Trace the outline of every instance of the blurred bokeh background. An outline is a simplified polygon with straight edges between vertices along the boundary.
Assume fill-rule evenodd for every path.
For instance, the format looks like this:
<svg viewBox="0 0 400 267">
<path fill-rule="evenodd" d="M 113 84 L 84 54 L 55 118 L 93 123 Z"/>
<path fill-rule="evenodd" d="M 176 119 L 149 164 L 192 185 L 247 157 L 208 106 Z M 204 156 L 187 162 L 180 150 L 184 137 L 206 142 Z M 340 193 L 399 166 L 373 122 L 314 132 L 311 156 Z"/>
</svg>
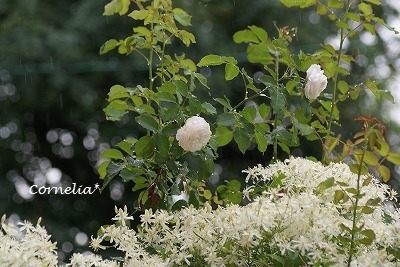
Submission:
<svg viewBox="0 0 400 267">
<path fill-rule="evenodd" d="M 127 17 L 112 16 L 107 18 L 102 15 L 107 0 L 60 0 L 56 2 L 48 0 L 0 0 L 0 215 L 5 214 L 13 220 L 28 220 L 35 221 L 40 217 L 60 249 L 60 261 L 68 260 L 71 253 L 87 250 L 91 235 L 95 235 L 100 225 L 109 224 L 115 207 L 126 205 L 133 211 L 134 199 L 129 187 L 116 180 L 100 195 L 98 191 L 92 195 L 31 195 L 28 188 L 33 184 L 42 185 L 80 185 L 93 187 L 99 181 L 96 169 L 101 151 L 129 136 L 137 135 L 137 125 L 128 117 L 116 123 L 106 121 L 102 110 L 106 105 L 105 99 L 110 87 L 115 84 L 146 84 L 147 74 L 145 63 L 133 55 L 128 57 L 112 52 L 100 57 L 99 48 L 106 40 L 125 36 L 133 27 L 135 22 Z M 327 42 L 337 47 L 338 33 L 326 19 L 316 14 L 314 9 L 286 9 L 276 0 L 177 0 L 173 3 L 183 8 L 192 16 L 192 26 L 189 30 L 195 34 L 197 43 L 188 50 L 180 45 L 176 45 L 176 53 L 184 53 L 196 62 L 203 56 L 211 53 L 236 57 L 251 75 L 258 75 L 261 70 L 259 66 L 245 65 L 245 46 L 233 44 L 232 34 L 253 24 L 265 28 L 272 36 L 277 33 L 273 21 L 280 26 L 297 27 L 297 38 L 292 42 L 293 52 L 303 51 L 311 53 Z M 360 33 L 344 46 L 346 51 L 358 60 L 350 66 L 351 72 L 348 83 L 360 83 L 368 77 L 382 82 L 380 87 L 391 91 L 398 103 L 378 102 L 367 92 L 363 92 L 357 104 L 341 106 L 343 137 L 348 139 L 361 127 L 353 118 L 358 115 L 372 115 L 381 119 L 387 127 L 387 140 L 399 152 L 400 142 L 399 127 L 400 119 L 400 37 L 380 26 L 375 36 L 368 33 Z M 268 151 L 263 155 L 256 151 L 249 151 L 243 156 L 235 146 L 226 146 L 219 151 L 222 157 L 212 178 L 217 183 L 226 179 L 241 178 L 240 170 L 258 163 L 266 163 L 270 158 Z M 225 94 L 234 102 L 242 98 L 243 92 L 235 81 L 226 83 L 218 69 L 202 68 L 201 72 L 209 79 L 213 94 Z M 375 12 L 385 17 L 390 25 L 400 29 L 400 2 L 387 0 Z M 293 151 L 296 156 L 309 156 L 318 155 L 320 149 L 305 145 Z M 400 169 L 395 167 L 390 183 L 397 188 L 400 177 Z"/>
</svg>

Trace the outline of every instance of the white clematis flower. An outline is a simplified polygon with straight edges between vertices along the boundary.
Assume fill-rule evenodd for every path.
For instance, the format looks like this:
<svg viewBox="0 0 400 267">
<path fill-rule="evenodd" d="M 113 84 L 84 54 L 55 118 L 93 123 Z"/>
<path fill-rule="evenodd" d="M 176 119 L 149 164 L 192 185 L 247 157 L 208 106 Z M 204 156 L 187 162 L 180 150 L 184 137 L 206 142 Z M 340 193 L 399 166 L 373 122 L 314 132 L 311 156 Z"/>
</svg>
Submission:
<svg viewBox="0 0 400 267">
<path fill-rule="evenodd" d="M 177 141 L 178 140 L 179 144 L 183 149 L 187 151 L 194 152 L 199 150 L 208 143 L 212 133 L 211 133 L 209 124 L 202 117 L 198 116 L 193 116 L 186 121 L 185 125 L 178 130 L 176 136 Z"/>
<path fill-rule="evenodd" d="M 320 94 L 326 87 L 327 85 L 327 76 L 324 75 L 324 71 L 322 70 L 321 69 L 320 65 L 314 64 L 313 64 L 308 68 L 307 73 L 307 82 L 305 88 L 305 96 L 309 99 L 316 99 Z"/>
</svg>

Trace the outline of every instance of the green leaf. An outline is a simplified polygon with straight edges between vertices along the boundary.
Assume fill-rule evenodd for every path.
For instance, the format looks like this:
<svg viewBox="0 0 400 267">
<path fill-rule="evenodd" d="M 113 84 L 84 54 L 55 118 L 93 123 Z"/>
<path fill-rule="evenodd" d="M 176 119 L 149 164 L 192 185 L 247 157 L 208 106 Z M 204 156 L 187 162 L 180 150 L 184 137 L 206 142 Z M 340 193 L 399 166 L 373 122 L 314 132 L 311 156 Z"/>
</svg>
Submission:
<svg viewBox="0 0 400 267">
<path fill-rule="evenodd" d="M 263 153 L 266 151 L 268 144 L 269 144 L 267 139 L 265 135 L 259 132 L 256 132 L 254 137 L 257 144 L 258 150 Z"/>
<path fill-rule="evenodd" d="M 120 120 L 128 111 L 129 108 L 126 102 L 121 100 L 114 100 L 105 108 L 102 110 L 105 112 L 107 120 L 116 121 Z"/>
<path fill-rule="evenodd" d="M 114 39 L 111 39 L 107 41 L 100 47 L 100 55 L 102 55 L 116 48 L 120 43 L 120 42 Z"/>
<path fill-rule="evenodd" d="M 227 126 L 231 126 L 235 124 L 237 120 L 236 119 L 235 115 L 231 113 L 224 113 L 220 115 L 219 115 L 217 119 L 217 123 L 218 125 Z"/>
<path fill-rule="evenodd" d="M 231 80 L 236 77 L 239 73 L 239 67 L 236 65 L 231 63 L 227 63 L 225 66 L 225 80 L 227 81 Z"/>
<path fill-rule="evenodd" d="M 335 184 L 335 180 L 332 176 L 331 178 L 329 178 L 319 184 L 317 188 L 318 188 L 319 191 L 323 191 L 334 186 Z"/>
<path fill-rule="evenodd" d="M 247 49 L 247 57 L 250 63 L 260 63 L 264 65 L 267 65 L 273 63 L 274 57 L 267 51 L 269 51 L 267 45 L 261 44 L 250 44 Z"/>
<path fill-rule="evenodd" d="M 339 0 L 329 0 L 328 3 L 328 7 L 330 8 L 339 9 L 343 7 L 343 2 L 342 2 Z"/>
<path fill-rule="evenodd" d="M 212 114 L 216 114 L 217 112 L 216 108 L 214 106 L 207 102 L 203 102 L 201 105 L 206 111 L 207 113 Z"/>
<path fill-rule="evenodd" d="M 208 89 L 210 89 L 207 84 L 207 78 L 203 75 L 199 73 L 194 73 L 195 78 L 204 86 Z"/>
<path fill-rule="evenodd" d="M 370 214 L 374 212 L 374 209 L 369 206 L 363 206 L 361 210 L 362 212 L 362 213 L 366 214 Z"/>
<path fill-rule="evenodd" d="M 361 165 L 357 164 L 352 164 L 350 165 L 349 166 L 350 170 L 354 173 L 358 175 L 359 170 L 359 166 Z M 361 167 L 361 173 L 359 174 L 363 175 L 367 175 L 369 173 L 367 168 L 364 166 Z"/>
<path fill-rule="evenodd" d="M 97 170 L 99 174 L 100 178 L 100 179 L 104 179 L 106 177 L 107 173 L 106 171 L 108 166 L 110 163 L 110 161 L 106 161 L 102 162 L 99 166 Z"/>
<path fill-rule="evenodd" d="M 339 91 L 343 94 L 346 94 L 348 92 L 349 88 L 348 84 L 345 81 L 341 80 L 338 83 L 338 87 Z"/>
<path fill-rule="evenodd" d="M 334 203 L 337 204 L 342 200 L 344 199 L 345 195 L 344 191 L 342 190 L 336 190 L 334 196 Z"/>
<path fill-rule="evenodd" d="M 364 3 L 360 3 L 358 6 L 358 9 L 366 15 L 366 16 L 374 14 L 373 13 L 372 6 L 369 4 Z"/>
<path fill-rule="evenodd" d="M 280 113 L 281 112 L 285 109 L 286 105 L 286 99 L 284 94 L 279 90 L 272 89 L 270 90 L 271 98 L 271 106 L 273 110 L 274 114 Z"/>
<path fill-rule="evenodd" d="M 305 8 L 316 4 L 317 2 L 317 0 L 280 0 L 281 3 L 288 7 L 296 7 Z"/>
<path fill-rule="evenodd" d="M 107 149 L 102 152 L 101 157 L 102 158 L 119 159 L 123 159 L 124 157 L 121 151 L 117 150 L 118 149 L 109 148 L 111 149 Z"/>
<path fill-rule="evenodd" d="M 117 164 L 113 162 L 110 162 L 106 168 L 106 170 L 107 174 L 105 178 L 101 189 L 100 190 L 101 193 L 105 188 L 120 171 L 125 168 L 125 165 L 123 164 Z"/>
<path fill-rule="evenodd" d="M 256 117 L 257 113 L 256 108 L 253 106 L 248 106 L 244 108 L 243 109 L 240 113 L 247 121 L 252 123 Z"/>
<path fill-rule="evenodd" d="M 140 158 L 147 158 L 154 154 L 154 143 L 153 139 L 149 136 L 142 136 L 135 144 L 135 149 L 136 155 Z"/>
<path fill-rule="evenodd" d="M 398 153 L 390 152 L 387 157 L 387 160 L 392 163 L 398 166 L 400 166 L 400 154 Z"/>
<path fill-rule="evenodd" d="M 374 231 L 370 229 L 367 229 L 363 230 L 359 233 L 362 235 L 372 240 L 374 240 L 376 237 L 376 235 Z"/>
<path fill-rule="evenodd" d="M 217 142 L 219 147 L 224 146 L 230 143 L 233 137 L 233 132 L 228 129 L 227 127 L 219 125 L 216 130 L 214 137 Z"/>
<path fill-rule="evenodd" d="M 214 100 L 219 103 L 226 108 L 230 110 L 233 109 L 229 101 L 229 99 L 225 98 L 227 99 L 219 98 L 215 98 Z"/>
<path fill-rule="evenodd" d="M 374 166 L 378 165 L 379 161 L 378 157 L 372 152 L 370 151 L 365 151 L 364 159 L 363 160 L 366 164 L 370 166 Z"/>
<path fill-rule="evenodd" d="M 233 36 L 233 38 L 234 42 L 238 44 L 243 43 L 259 43 L 259 39 L 258 39 L 256 34 L 252 31 L 247 29 L 236 32 Z"/>
<path fill-rule="evenodd" d="M 133 168 L 132 170 L 124 169 L 123 168 L 119 174 L 120 176 L 123 180 L 123 182 L 135 181 L 138 177 L 142 177 L 141 175 L 145 173 L 140 169 L 138 168 Z"/>
<path fill-rule="evenodd" d="M 379 165 L 381 166 L 377 167 L 377 170 L 382 177 L 383 182 L 387 183 L 390 179 L 391 175 L 391 173 L 388 167 L 387 167 L 383 165 Z"/>
<path fill-rule="evenodd" d="M 259 27 L 252 25 L 253 26 L 249 26 L 249 28 L 257 37 L 261 42 L 266 42 L 268 40 L 268 36 L 267 32 L 263 29 Z"/>
<path fill-rule="evenodd" d="M 246 151 L 250 144 L 250 138 L 245 129 L 239 127 L 235 129 L 234 134 L 234 139 L 235 141 L 238 145 L 240 151 L 244 154 Z"/>
<path fill-rule="evenodd" d="M 103 15 L 110 16 L 108 15 L 112 15 L 116 13 L 119 13 L 119 15 L 123 15 L 127 13 L 129 9 L 130 4 L 130 0 L 112 0 L 111 2 L 105 5 L 104 11 Z"/>
<path fill-rule="evenodd" d="M 132 156 L 133 154 L 132 146 L 136 140 L 137 139 L 130 139 L 129 142 L 125 141 L 125 140 L 118 143 L 117 146 L 129 155 Z"/>
<path fill-rule="evenodd" d="M 120 85 L 114 85 L 110 88 L 110 92 L 108 94 L 108 101 L 110 102 L 116 99 L 124 98 L 128 98 L 130 96 L 126 88 Z"/>
<path fill-rule="evenodd" d="M 184 82 L 180 80 L 176 80 L 174 81 L 173 82 L 174 86 L 175 84 L 176 89 L 181 95 L 186 97 L 187 95 L 188 97 L 189 91 L 187 83 Z"/>
<path fill-rule="evenodd" d="M 190 26 L 191 24 L 191 16 L 190 16 L 183 10 L 179 8 L 174 8 L 172 12 L 173 12 L 175 20 L 180 24 L 183 26 Z"/>
<path fill-rule="evenodd" d="M 374 149 L 379 155 L 385 157 L 389 154 L 390 150 L 390 147 L 388 143 L 382 138 L 379 138 L 375 140 L 376 143 Z"/>
<path fill-rule="evenodd" d="M 263 119 L 266 119 L 269 115 L 270 114 L 270 110 L 271 108 L 264 103 L 263 103 L 258 107 L 258 111 L 260 115 Z"/>
<path fill-rule="evenodd" d="M 212 55 L 208 55 L 204 57 L 203 57 L 197 65 L 197 66 L 201 67 L 203 66 L 207 66 L 220 65 L 226 63 L 222 56 L 216 55 L 210 54 Z"/>
<path fill-rule="evenodd" d="M 149 12 L 146 10 L 133 10 L 135 11 L 131 12 L 128 16 L 136 20 L 143 20 L 149 17 Z"/>
<path fill-rule="evenodd" d="M 152 116 L 145 113 L 136 117 L 135 120 L 144 128 L 150 131 L 155 132 L 158 130 L 159 125 L 156 119 Z"/>
</svg>

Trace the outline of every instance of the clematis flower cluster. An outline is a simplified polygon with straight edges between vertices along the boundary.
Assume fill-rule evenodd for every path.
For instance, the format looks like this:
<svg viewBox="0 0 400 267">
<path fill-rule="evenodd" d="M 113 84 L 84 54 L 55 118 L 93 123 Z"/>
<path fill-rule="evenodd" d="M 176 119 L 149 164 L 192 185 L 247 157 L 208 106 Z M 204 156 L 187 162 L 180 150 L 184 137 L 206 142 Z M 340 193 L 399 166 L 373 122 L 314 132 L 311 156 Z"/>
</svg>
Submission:
<svg viewBox="0 0 400 267">
<path fill-rule="evenodd" d="M 178 140 L 179 144 L 183 149 L 187 151 L 194 152 L 199 150 L 208 143 L 212 133 L 211 132 L 209 124 L 205 120 L 205 119 L 199 116 L 193 116 L 188 119 L 183 127 L 182 127 L 177 131 L 176 138 Z"/>
<path fill-rule="evenodd" d="M 357 177 L 346 164 L 333 163 L 327 166 L 300 158 L 291 158 L 283 162 L 279 162 L 266 167 L 259 165 L 246 170 L 249 186 L 246 197 L 253 200 L 246 206 L 230 205 L 214 209 L 207 204 L 197 209 L 192 206 L 173 212 L 147 209 L 140 217 L 140 226 L 136 229 L 130 228 L 126 222 L 133 219 L 126 208 L 116 209 L 115 224 L 102 227 L 99 236 L 92 238 L 91 246 L 95 251 L 105 249 L 111 246 L 123 252 L 124 266 L 274 266 L 282 265 L 309 266 L 347 266 L 348 255 L 343 239 L 347 237 L 343 227 L 351 227 L 352 221 L 350 215 L 351 201 L 335 201 L 335 192 L 356 186 Z M 355 253 L 350 266 L 395 266 L 399 264 L 391 253 L 400 247 L 400 211 L 387 204 L 394 195 L 388 186 L 381 183 L 369 175 L 360 177 L 364 184 L 361 188 L 360 206 L 367 206 L 371 199 L 381 200 L 370 212 L 360 213 L 356 223 L 375 232 L 375 237 L 370 244 L 357 243 Z M 106 266 L 106 260 L 102 260 L 99 256 L 75 254 L 72 259 L 71 264 L 79 262 L 85 266 Z M 253 189 L 263 185 L 271 185 L 273 181 L 275 186 L 267 186 L 261 194 L 252 195 Z M 21 241 L 14 241 L 8 250 L 11 254 L 21 246 Z M 322 189 L 321 185 L 333 178 L 335 183 Z M 50 254 L 45 257 L 54 257 L 54 245 L 49 244 Z M 31 239 L 48 240 L 48 236 L 42 234 Z M 0 244 L 0 251 L 5 246 L 3 240 Z M 109 266 L 116 266 L 114 262 L 109 261 Z M 29 240 L 32 244 L 40 241 Z M 3 252 L 0 257 L 6 257 Z"/>
</svg>

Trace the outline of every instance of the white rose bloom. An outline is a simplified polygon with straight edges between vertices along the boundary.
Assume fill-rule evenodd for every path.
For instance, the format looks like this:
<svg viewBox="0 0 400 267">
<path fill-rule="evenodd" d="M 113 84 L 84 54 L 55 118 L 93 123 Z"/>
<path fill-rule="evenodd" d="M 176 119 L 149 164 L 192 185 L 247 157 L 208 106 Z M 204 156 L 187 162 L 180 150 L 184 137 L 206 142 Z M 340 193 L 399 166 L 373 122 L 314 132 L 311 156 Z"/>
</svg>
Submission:
<svg viewBox="0 0 400 267">
<path fill-rule="evenodd" d="M 305 96 L 309 99 L 316 99 L 325 88 L 326 88 L 327 84 L 327 78 L 324 74 L 324 73 L 323 69 L 322 71 L 320 65 L 314 64 L 312 64 L 307 71 L 307 82 L 305 88 Z"/>
<path fill-rule="evenodd" d="M 193 116 L 186 121 L 185 125 L 178 130 L 176 136 L 177 141 L 178 140 L 179 144 L 184 150 L 192 152 L 199 150 L 208 143 L 212 133 L 211 133 L 209 124 L 201 117 L 197 116 Z"/>
</svg>

